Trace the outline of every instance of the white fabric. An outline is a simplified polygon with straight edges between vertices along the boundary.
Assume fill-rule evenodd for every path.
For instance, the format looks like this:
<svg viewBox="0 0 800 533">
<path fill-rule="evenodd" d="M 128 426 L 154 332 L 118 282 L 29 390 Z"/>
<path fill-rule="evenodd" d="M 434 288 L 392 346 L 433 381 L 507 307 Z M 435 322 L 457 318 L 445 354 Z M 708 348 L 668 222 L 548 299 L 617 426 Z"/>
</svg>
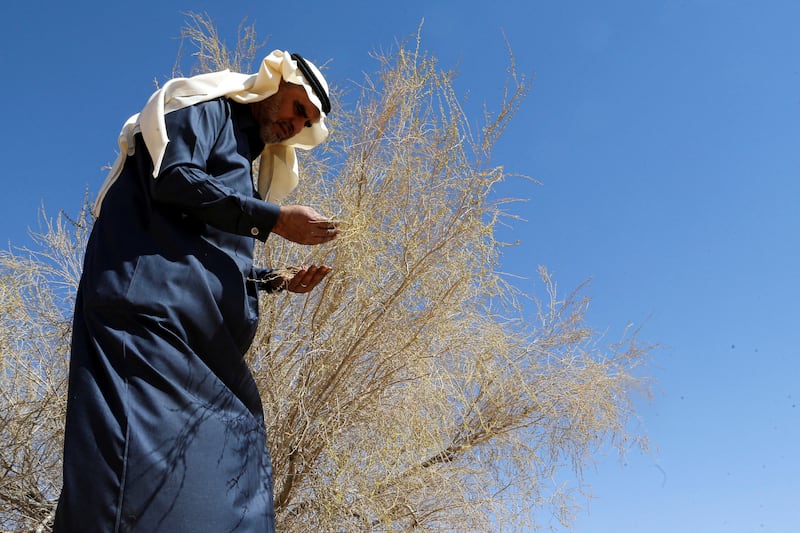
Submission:
<svg viewBox="0 0 800 533">
<path fill-rule="evenodd" d="M 253 75 L 237 73 L 226 70 L 185 78 L 173 78 L 152 95 L 140 113 L 132 116 L 124 124 L 118 139 L 120 152 L 101 189 L 93 210 L 95 217 L 99 215 L 102 202 L 108 190 L 121 173 L 126 157 L 133 154 L 135 148 L 134 137 L 136 133 L 141 133 L 154 165 L 153 177 L 158 177 L 166 147 L 169 142 L 164 118 L 166 114 L 192 105 L 225 96 L 241 103 L 254 103 L 277 93 L 281 79 L 304 87 L 311 101 L 320 111 L 321 117 L 309 128 L 304 128 L 297 134 L 279 144 L 267 145 L 261 155 L 257 190 L 263 199 L 276 202 L 292 191 L 298 185 L 299 175 L 295 148 L 309 149 L 324 141 L 328 134 L 321 102 L 287 51 L 275 50 L 262 60 L 259 71 Z M 328 88 L 326 81 L 313 64 L 309 64 L 327 92 Z"/>
</svg>

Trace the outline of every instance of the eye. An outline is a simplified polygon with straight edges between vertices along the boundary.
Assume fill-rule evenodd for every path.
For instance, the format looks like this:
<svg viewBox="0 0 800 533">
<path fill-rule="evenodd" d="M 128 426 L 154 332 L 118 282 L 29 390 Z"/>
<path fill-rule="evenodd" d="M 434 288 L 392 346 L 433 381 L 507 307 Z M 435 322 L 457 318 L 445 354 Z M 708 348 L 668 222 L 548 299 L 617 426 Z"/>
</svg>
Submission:
<svg viewBox="0 0 800 533">
<path fill-rule="evenodd" d="M 308 118 L 308 114 L 304 105 L 298 102 L 295 102 L 294 107 L 295 114 L 299 116 L 304 118 Z M 311 121 L 305 121 L 304 127 L 308 128 L 312 127 Z"/>
<path fill-rule="evenodd" d="M 301 104 L 296 102 L 295 105 L 295 113 L 299 116 L 303 117 L 304 118 L 308 118 L 308 115 L 306 111 L 305 106 Z"/>
</svg>

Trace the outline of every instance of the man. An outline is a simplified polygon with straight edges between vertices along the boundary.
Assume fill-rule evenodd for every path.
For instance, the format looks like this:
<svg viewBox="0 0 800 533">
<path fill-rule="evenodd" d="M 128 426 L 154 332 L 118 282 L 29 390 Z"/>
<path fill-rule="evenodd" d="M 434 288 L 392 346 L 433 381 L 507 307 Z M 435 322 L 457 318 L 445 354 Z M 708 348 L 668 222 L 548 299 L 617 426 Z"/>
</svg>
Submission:
<svg viewBox="0 0 800 533">
<path fill-rule="evenodd" d="M 226 71 L 170 81 L 152 96 L 143 110 L 126 123 L 120 137 L 121 152 L 95 205 L 96 221 L 89 240 L 75 309 L 64 452 L 64 483 L 55 518 L 56 532 L 274 532 L 272 477 L 259 392 L 243 358 L 254 337 L 258 316 L 258 290 L 310 292 L 332 269 L 326 265 L 297 267 L 285 278 L 253 265 L 254 239 L 266 240 L 270 232 L 300 244 L 316 245 L 331 241 L 338 235 L 337 225 L 307 206 L 279 206 L 271 202 L 290 191 L 298 181 L 295 147 L 308 149 L 326 138 L 325 118 L 330 109 L 327 84 L 315 66 L 298 55 L 276 50 L 263 60 L 258 74 L 248 75 Z M 257 192 L 253 184 L 250 164 L 261 155 Z"/>
</svg>

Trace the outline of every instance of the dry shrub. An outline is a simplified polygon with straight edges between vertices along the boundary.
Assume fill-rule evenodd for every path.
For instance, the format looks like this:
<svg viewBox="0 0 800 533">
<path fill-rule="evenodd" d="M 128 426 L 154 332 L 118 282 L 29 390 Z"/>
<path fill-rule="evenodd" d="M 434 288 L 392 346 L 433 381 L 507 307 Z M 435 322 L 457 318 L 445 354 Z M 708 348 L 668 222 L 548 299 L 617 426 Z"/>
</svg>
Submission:
<svg viewBox="0 0 800 533">
<path fill-rule="evenodd" d="M 89 226 L 88 211 L 84 210 L 78 220 L 71 220 L 62 214 L 52 221 L 43 212 L 40 230 L 31 234 L 34 245 L 31 249 L 14 250 L 0 253 L 0 441 L 4 444 L 0 448 L 0 529 L 6 531 L 43 531 L 51 521 L 61 482 L 61 459 L 66 398 L 66 375 L 74 297 L 81 271 L 82 257 Z"/>
<path fill-rule="evenodd" d="M 578 473 L 599 446 L 611 441 L 627 449 L 632 392 L 643 384 L 631 372 L 647 355 L 632 336 L 618 346 L 601 346 L 601 337 L 583 322 L 588 301 L 579 291 L 562 299 L 544 267 L 538 270 L 546 296 L 528 303 L 537 321 L 533 322 L 518 303 L 528 298 L 498 274 L 500 244 L 494 234 L 508 204 L 490 199 L 494 185 L 506 178 L 503 168 L 489 163 L 493 145 L 530 87 L 510 62 L 508 84 L 498 111 L 488 117 L 479 137 L 475 138 L 452 87 L 453 76 L 420 50 L 417 44 L 380 57 L 377 76 L 365 80 L 352 110 L 335 109 L 332 140 L 303 157 L 301 187 L 290 201 L 309 204 L 343 222 L 343 235 L 331 245 L 304 247 L 271 238 L 265 250 L 267 265 L 327 263 L 336 268 L 322 288 L 307 297 L 284 295 L 264 299 L 262 327 L 250 357 L 263 394 L 275 471 L 275 504 L 281 531 L 400 531 L 412 529 L 475 531 L 534 527 L 536 514 L 547 508 L 566 524 L 570 521 L 571 492 L 550 482 L 558 466 L 571 465 Z"/>
<path fill-rule="evenodd" d="M 538 268 L 542 296 L 525 295 L 498 273 L 502 244 L 494 235 L 510 204 L 491 199 L 494 186 L 509 176 L 491 160 L 492 148 L 530 88 L 527 79 L 518 75 L 510 55 L 508 83 L 497 109 L 475 135 L 452 87 L 453 76 L 420 50 L 419 38 L 389 54 L 376 55 L 378 71 L 354 89 L 353 107 L 335 106 L 330 142 L 301 157 L 302 183 L 291 201 L 311 205 L 341 221 L 343 234 L 331 244 L 306 248 L 273 237 L 258 253 L 263 264 L 278 267 L 325 262 L 336 269 L 310 296 L 283 294 L 262 297 L 262 322 L 249 359 L 263 396 L 275 478 L 275 504 L 279 531 L 402 531 L 420 529 L 447 531 L 531 530 L 544 515 L 569 524 L 583 468 L 599 449 L 610 444 L 622 452 L 646 441 L 636 432 L 632 396 L 648 389 L 637 373 L 650 348 L 637 345 L 635 332 L 611 346 L 583 320 L 589 300 L 580 289 L 562 298 L 545 268 Z M 90 220 L 82 216 L 72 224 L 59 217 L 36 236 L 40 250 L 0 254 L 0 366 L 0 430 L 4 445 L 0 453 L 0 529 L 46 529 L 58 492 L 71 306 Z M 253 28 L 241 29 L 236 53 L 228 51 L 207 16 L 191 15 L 184 35 L 198 50 L 199 71 L 237 66 L 255 53 Z M 565 466 L 575 471 L 573 484 L 552 481 Z"/>
</svg>

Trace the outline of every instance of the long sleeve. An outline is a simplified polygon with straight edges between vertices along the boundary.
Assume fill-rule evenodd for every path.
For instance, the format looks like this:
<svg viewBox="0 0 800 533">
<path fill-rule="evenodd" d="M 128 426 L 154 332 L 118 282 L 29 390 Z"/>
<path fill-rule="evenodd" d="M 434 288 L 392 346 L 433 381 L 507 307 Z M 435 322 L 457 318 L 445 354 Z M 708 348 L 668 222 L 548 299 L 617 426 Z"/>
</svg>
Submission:
<svg viewBox="0 0 800 533">
<path fill-rule="evenodd" d="M 251 173 L 252 160 L 260 153 L 257 138 L 257 126 L 248 111 L 222 98 L 173 111 L 165 117 L 170 140 L 165 152 L 161 173 L 152 181 L 151 190 L 153 200 L 159 204 L 166 204 L 188 215 L 223 231 L 265 240 L 276 223 L 280 210 L 279 206 L 260 200 L 252 184 Z M 242 156 L 242 152 L 249 153 L 249 157 Z"/>
</svg>

